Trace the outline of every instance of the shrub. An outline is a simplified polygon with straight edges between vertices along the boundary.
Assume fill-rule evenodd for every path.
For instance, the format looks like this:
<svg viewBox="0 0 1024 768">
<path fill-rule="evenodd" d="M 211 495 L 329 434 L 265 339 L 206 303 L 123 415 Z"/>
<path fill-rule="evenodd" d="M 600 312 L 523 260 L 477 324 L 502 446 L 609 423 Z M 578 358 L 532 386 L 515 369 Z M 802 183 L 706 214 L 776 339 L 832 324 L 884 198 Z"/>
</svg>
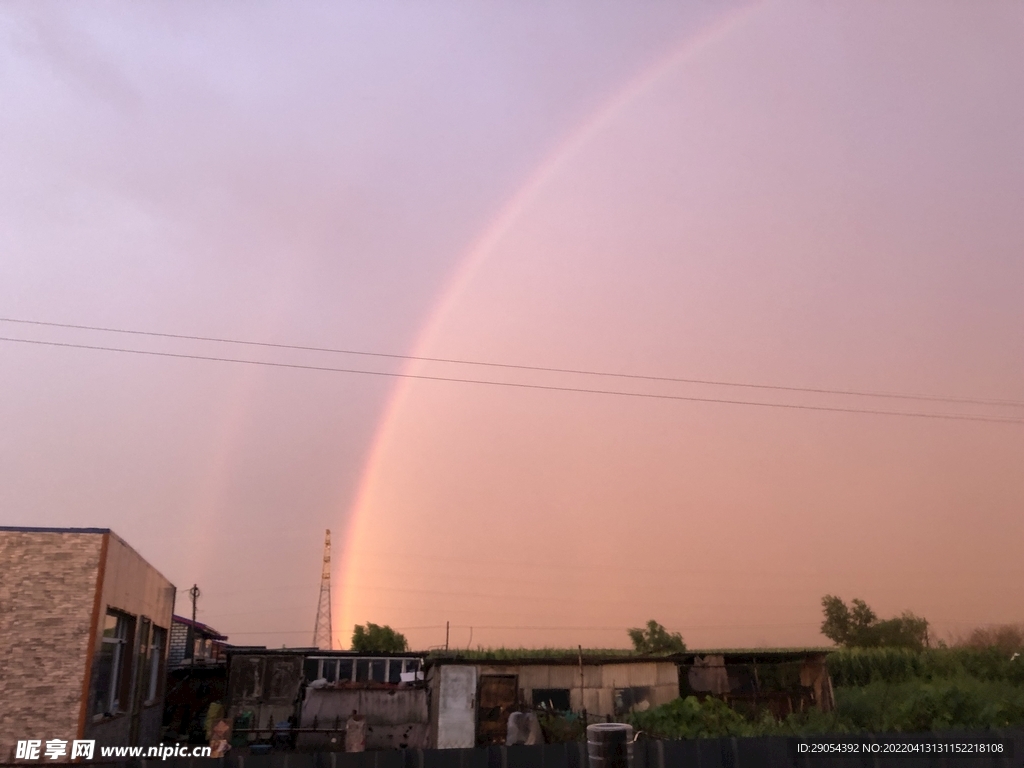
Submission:
<svg viewBox="0 0 1024 768">
<path fill-rule="evenodd" d="M 1024 686 L 1024 664 L 1021 656 L 1016 659 L 996 648 L 984 648 L 941 648 L 916 651 L 900 648 L 844 649 L 829 654 L 827 664 L 834 685 L 838 687 L 867 685 L 873 682 L 901 683 L 915 680 L 928 681 L 965 676 L 985 681 L 1000 681 Z"/>
<path fill-rule="evenodd" d="M 1024 724 L 1024 689 L 1002 681 L 988 681 L 963 676 L 925 682 L 916 681 L 894 684 L 878 681 L 862 687 L 836 688 L 836 700 L 838 713 L 851 729 L 876 732 L 902 731 L 907 732 L 959 729 L 996 728 Z"/>
<path fill-rule="evenodd" d="M 733 710 L 722 700 L 711 697 L 701 700 L 694 696 L 677 699 L 644 712 L 634 712 L 629 715 L 628 720 L 635 728 L 654 738 L 679 739 L 712 738 L 723 736 L 743 736 L 756 735 L 757 728 L 741 715 Z"/>
</svg>

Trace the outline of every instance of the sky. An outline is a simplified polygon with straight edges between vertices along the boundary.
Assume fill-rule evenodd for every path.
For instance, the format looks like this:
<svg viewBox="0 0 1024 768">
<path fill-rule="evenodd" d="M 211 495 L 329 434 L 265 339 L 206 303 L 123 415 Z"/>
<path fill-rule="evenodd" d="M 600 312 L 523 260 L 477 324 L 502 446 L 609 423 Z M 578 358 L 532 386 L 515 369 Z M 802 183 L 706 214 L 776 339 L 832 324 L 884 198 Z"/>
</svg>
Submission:
<svg viewBox="0 0 1024 768">
<path fill-rule="evenodd" d="M 1018 211 L 1024 188 L 1024 11 L 1015 3 L 507 3 L 43 2 L 4 3 L 0 24 L 0 525 L 109 526 L 179 587 L 178 613 L 189 613 L 185 589 L 200 585 L 198 617 L 242 644 L 305 646 L 312 640 L 325 528 L 332 530 L 334 635 L 347 648 L 354 623 L 386 623 L 405 633 L 414 649 L 453 646 L 627 646 L 626 629 L 655 618 L 695 647 L 820 645 L 821 596 L 862 597 L 883 617 L 913 610 L 947 638 L 982 624 L 1024 620 L 1024 221 Z M 80 326 L 307 347 L 294 349 L 64 327 Z"/>
</svg>

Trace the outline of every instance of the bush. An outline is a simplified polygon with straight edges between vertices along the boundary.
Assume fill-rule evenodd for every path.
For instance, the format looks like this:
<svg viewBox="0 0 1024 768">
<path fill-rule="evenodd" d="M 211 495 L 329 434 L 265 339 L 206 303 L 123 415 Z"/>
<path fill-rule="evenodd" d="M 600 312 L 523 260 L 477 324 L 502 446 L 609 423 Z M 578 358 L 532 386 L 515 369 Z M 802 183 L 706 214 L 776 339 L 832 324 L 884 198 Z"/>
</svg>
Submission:
<svg viewBox="0 0 1024 768">
<path fill-rule="evenodd" d="M 996 626 L 975 628 L 966 639 L 958 641 L 955 645 L 978 649 L 987 649 L 994 648 L 1008 655 L 1017 652 L 1024 652 L 1024 625 L 1005 624 Z"/>
<path fill-rule="evenodd" d="M 879 732 L 899 731 L 904 732 L 986 728 L 997 728 L 1024 724 L 1024 688 L 1000 681 L 986 681 L 961 675 L 961 677 L 924 682 L 915 681 L 896 684 L 877 682 L 861 687 L 836 688 L 837 713 L 852 730 Z"/>
<path fill-rule="evenodd" d="M 710 697 L 700 701 L 696 696 L 687 696 L 646 711 L 631 713 L 628 719 L 635 729 L 642 731 L 652 738 L 681 739 L 712 738 L 723 736 L 743 736 L 756 735 L 756 727 L 720 699 Z"/>
<path fill-rule="evenodd" d="M 724 701 L 710 697 L 701 702 L 693 695 L 644 712 L 630 714 L 629 722 L 653 738 L 710 738 L 730 736 L 805 735 L 851 732 L 919 732 L 1024 726 L 1024 686 L 1005 679 L 982 679 L 962 672 L 974 662 L 976 667 L 990 674 L 1004 673 L 1005 669 L 984 665 L 989 659 L 949 654 L 938 656 L 945 666 L 913 654 L 867 654 L 862 651 L 845 659 L 849 668 L 859 676 L 876 676 L 862 685 L 848 685 L 835 688 L 836 712 L 825 713 L 815 710 L 793 714 L 778 722 L 766 709 L 753 711 L 748 718 L 731 709 Z M 928 671 L 934 675 L 925 679 L 917 673 Z"/>
<path fill-rule="evenodd" d="M 874 682 L 901 683 L 914 680 L 927 681 L 967 676 L 984 681 L 1000 681 L 1024 686 L 1024 656 L 1011 661 L 1011 656 L 995 648 L 943 648 L 918 651 L 898 648 L 844 649 L 828 654 L 827 667 L 836 687 L 864 686 Z"/>
</svg>

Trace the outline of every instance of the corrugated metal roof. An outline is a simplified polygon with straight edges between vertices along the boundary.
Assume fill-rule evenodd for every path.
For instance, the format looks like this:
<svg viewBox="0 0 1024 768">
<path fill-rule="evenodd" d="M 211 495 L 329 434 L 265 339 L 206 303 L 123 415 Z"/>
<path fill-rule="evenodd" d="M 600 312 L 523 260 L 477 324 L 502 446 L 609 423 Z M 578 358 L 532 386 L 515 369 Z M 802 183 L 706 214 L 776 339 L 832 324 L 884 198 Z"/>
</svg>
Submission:
<svg viewBox="0 0 1024 768">
<path fill-rule="evenodd" d="M 584 666 L 623 664 L 658 663 L 692 664 L 695 657 L 714 655 L 724 656 L 726 663 L 768 663 L 800 660 L 812 656 L 823 655 L 835 650 L 831 648 L 796 648 L 792 649 L 704 649 L 673 654 L 657 655 L 610 655 L 604 656 L 583 654 L 582 661 Z M 430 656 L 427 660 L 428 665 L 449 664 L 492 666 L 562 665 L 579 666 L 581 657 L 575 655 L 564 655 L 484 658 L 479 656 Z"/>
<path fill-rule="evenodd" d="M 229 646 L 224 650 L 229 654 L 236 655 L 245 654 L 291 656 L 293 655 L 346 658 L 410 658 L 421 659 L 425 658 L 425 653 L 407 652 L 398 653 L 345 651 L 337 650 L 322 650 L 315 647 L 281 648 L 267 648 L 260 646 Z"/>
<path fill-rule="evenodd" d="M 450 657 L 432 656 L 427 659 L 427 666 L 449 664 L 485 666 L 528 666 L 532 665 L 571 666 L 580 666 L 580 656 L 555 656 L 547 657 L 527 656 L 515 658 Z M 679 660 L 677 656 L 664 655 L 658 656 L 621 656 L 592 656 L 582 655 L 582 664 L 586 666 L 617 664 L 675 663 Z"/>
<path fill-rule="evenodd" d="M 104 534 L 111 533 L 111 529 L 107 528 L 74 528 L 22 526 L 0 526 L 0 531 L 22 532 L 29 533 L 65 533 L 88 534 Z"/>
<path fill-rule="evenodd" d="M 200 632 L 207 634 L 213 639 L 220 640 L 225 640 L 229 637 L 220 633 L 208 625 L 197 621 L 194 622 L 190 619 L 176 615 L 171 618 L 173 622 L 192 627 Z"/>
</svg>

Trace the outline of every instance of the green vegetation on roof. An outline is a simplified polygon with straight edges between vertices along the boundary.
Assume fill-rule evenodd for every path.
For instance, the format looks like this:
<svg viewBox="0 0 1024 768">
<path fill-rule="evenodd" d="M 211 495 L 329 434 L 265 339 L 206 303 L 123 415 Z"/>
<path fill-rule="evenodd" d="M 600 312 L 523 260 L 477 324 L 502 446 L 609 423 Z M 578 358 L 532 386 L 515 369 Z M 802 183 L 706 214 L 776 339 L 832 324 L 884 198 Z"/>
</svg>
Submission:
<svg viewBox="0 0 1024 768">
<path fill-rule="evenodd" d="M 453 658 L 470 660 L 493 661 L 529 659 L 577 659 L 580 654 L 580 648 L 559 648 L 555 647 L 535 648 L 512 648 L 504 647 L 490 648 L 478 647 L 474 649 L 431 650 L 427 655 L 431 658 Z M 836 650 L 831 647 L 792 647 L 790 648 L 738 648 L 716 649 L 690 649 L 687 654 L 703 655 L 716 654 L 770 655 L 775 654 L 813 654 L 828 653 Z M 650 658 L 631 649 L 623 648 L 582 648 L 583 658 Z"/>
<path fill-rule="evenodd" d="M 545 659 L 556 658 L 577 659 L 580 654 L 580 648 L 508 648 L 504 647 L 492 648 L 479 647 L 475 649 L 468 649 L 434 650 L 429 653 L 430 658 L 454 658 L 476 660 L 490 660 Z M 638 655 L 633 650 L 620 648 L 610 649 L 583 648 L 582 654 L 585 658 L 600 657 L 629 657 Z"/>
<path fill-rule="evenodd" d="M 814 654 L 829 653 L 835 650 L 834 646 L 819 647 L 812 646 L 808 647 L 768 647 L 746 648 L 714 648 L 690 649 L 689 653 L 702 656 L 707 655 L 719 655 L 738 654 L 751 655 L 766 654 L 797 653 Z"/>
</svg>

